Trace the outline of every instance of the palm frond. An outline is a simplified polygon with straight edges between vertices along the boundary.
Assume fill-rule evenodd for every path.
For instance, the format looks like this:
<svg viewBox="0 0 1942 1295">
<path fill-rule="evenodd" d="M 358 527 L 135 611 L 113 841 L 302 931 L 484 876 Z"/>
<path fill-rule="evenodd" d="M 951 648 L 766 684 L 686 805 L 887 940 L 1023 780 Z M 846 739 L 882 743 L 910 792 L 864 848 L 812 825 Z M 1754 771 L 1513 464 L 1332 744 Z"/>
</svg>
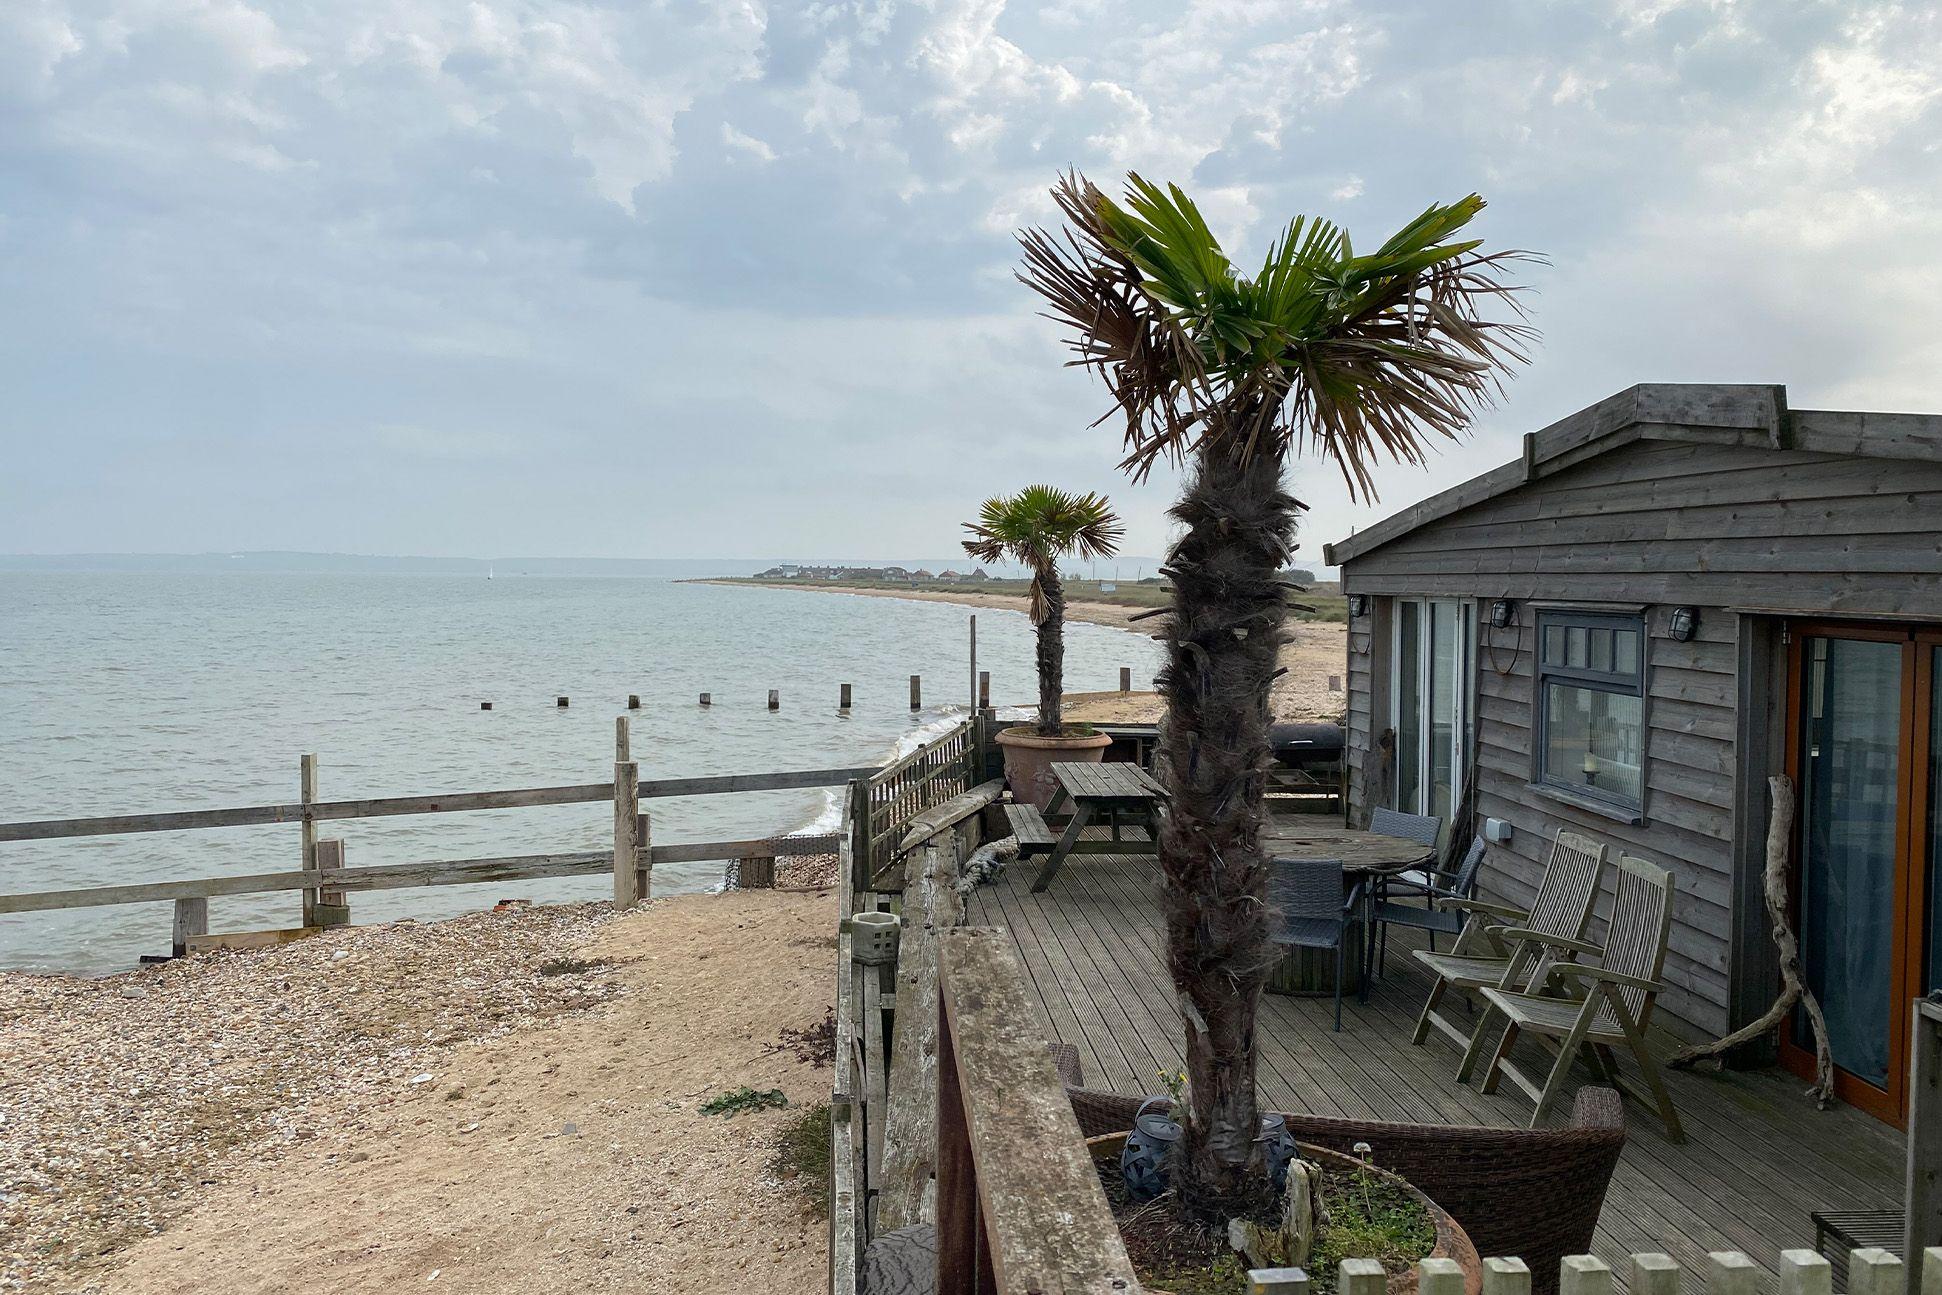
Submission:
<svg viewBox="0 0 1942 1295">
<path fill-rule="evenodd" d="M 1383 458 L 1421 464 L 1435 443 L 1460 436 L 1476 413 L 1500 396 L 1504 374 L 1527 358 L 1532 331 L 1508 274 L 1516 265 L 1543 259 L 1521 251 L 1483 252 L 1479 240 L 1456 237 L 1485 206 L 1479 194 L 1429 207 L 1368 254 L 1357 256 L 1347 232 L 1327 221 L 1296 218 L 1273 244 L 1252 280 L 1238 274 L 1196 206 L 1182 190 L 1129 175 L 1122 205 L 1074 171 L 1060 178 L 1052 193 L 1067 222 L 1061 236 L 1034 229 L 1020 234 L 1026 261 L 1019 278 L 1046 300 L 1079 364 L 1100 374 L 1126 424 L 1126 467 L 1138 480 L 1157 462 L 1211 443 L 1240 458 L 1306 448 L 1337 462 L 1355 499 L 1373 498 L 1373 467 Z"/>
</svg>

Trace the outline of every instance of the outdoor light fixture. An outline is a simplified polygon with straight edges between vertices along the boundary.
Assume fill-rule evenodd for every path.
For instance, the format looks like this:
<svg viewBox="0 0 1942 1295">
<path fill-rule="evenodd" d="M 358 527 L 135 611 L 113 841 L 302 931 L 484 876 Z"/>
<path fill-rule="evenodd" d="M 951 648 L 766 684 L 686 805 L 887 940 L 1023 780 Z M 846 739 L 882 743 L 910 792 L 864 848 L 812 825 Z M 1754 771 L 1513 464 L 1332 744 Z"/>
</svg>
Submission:
<svg viewBox="0 0 1942 1295">
<path fill-rule="evenodd" d="M 1348 602 L 1348 608 L 1350 616 L 1361 616 L 1366 614 L 1368 607 L 1367 596 L 1361 594 L 1349 595 Z"/>
<path fill-rule="evenodd" d="M 1121 1152 L 1120 1165 L 1124 1182 L 1130 1195 L 1137 1201 L 1150 1200 L 1164 1192 L 1168 1184 L 1166 1162 L 1169 1154 L 1181 1135 L 1181 1126 L 1171 1118 L 1169 1096 L 1152 1096 L 1142 1103 L 1135 1117 L 1133 1131 L 1129 1134 Z M 1158 1111 L 1149 1110 L 1157 1104 L 1164 1108 Z"/>
<path fill-rule="evenodd" d="M 1682 606 L 1673 609 L 1668 622 L 1668 632 L 1671 639 L 1678 642 L 1689 642 L 1695 637 L 1698 613 L 1696 608 L 1691 606 Z"/>
<path fill-rule="evenodd" d="M 1492 603 L 1490 621 L 1493 628 L 1508 628 L 1512 623 L 1514 611 L 1514 604 L 1511 600 L 1501 599 Z"/>
</svg>

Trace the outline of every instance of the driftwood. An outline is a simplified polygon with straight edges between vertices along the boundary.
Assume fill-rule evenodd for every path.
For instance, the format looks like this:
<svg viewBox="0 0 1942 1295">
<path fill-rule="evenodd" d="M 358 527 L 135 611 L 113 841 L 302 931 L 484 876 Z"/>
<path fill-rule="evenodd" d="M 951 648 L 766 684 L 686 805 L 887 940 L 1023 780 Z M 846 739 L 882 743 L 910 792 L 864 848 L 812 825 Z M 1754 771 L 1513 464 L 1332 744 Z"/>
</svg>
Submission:
<svg viewBox="0 0 1942 1295">
<path fill-rule="evenodd" d="M 1796 797 L 1793 781 L 1784 775 L 1769 778 L 1772 807 L 1767 837 L 1764 882 L 1765 903 L 1779 957 L 1783 985 L 1778 999 L 1760 1018 L 1716 1041 L 1682 1049 L 1668 1058 L 1669 1067 L 1686 1069 L 1705 1059 L 1719 1065 L 1724 1052 L 1761 1038 L 1778 1027 L 1797 1004 L 1802 1005 L 1813 1029 L 1816 1058 L 1816 1080 L 1807 1092 L 1821 1110 L 1829 1107 L 1833 1094 L 1832 1061 L 1825 1019 L 1818 1001 L 1805 982 L 1798 939 L 1791 925 L 1788 880 Z"/>
</svg>

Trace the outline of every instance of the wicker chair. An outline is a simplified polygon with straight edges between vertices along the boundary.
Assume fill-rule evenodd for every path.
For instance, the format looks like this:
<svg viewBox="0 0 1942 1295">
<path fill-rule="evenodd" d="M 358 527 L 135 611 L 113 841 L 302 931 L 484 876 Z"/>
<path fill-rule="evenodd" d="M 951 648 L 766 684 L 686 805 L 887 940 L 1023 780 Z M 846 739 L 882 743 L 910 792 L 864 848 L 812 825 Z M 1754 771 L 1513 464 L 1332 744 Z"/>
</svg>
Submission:
<svg viewBox="0 0 1942 1295">
<path fill-rule="evenodd" d="M 1589 1253 L 1609 1181 L 1625 1141 L 1623 1108 L 1617 1091 L 1588 1085 L 1577 1092 L 1571 1125 L 1563 1128 L 1523 1129 L 1406 1124 L 1289 1114 L 1283 1117 L 1296 1140 L 1348 1153 L 1361 1141 L 1373 1147 L 1375 1162 L 1409 1180 L 1462 1224 L 1481 1255 L 1521 1257 L 1531 1269 L 1533 1295 L 1552 1295 L 1558 1288 L 1560 1262 L 1565 1255 Z M 1069 1087 L 1068 1094 L 1082 1132 L 1088 1137 L 1129 1130 L 1142 1098 Z"/>
</svg>

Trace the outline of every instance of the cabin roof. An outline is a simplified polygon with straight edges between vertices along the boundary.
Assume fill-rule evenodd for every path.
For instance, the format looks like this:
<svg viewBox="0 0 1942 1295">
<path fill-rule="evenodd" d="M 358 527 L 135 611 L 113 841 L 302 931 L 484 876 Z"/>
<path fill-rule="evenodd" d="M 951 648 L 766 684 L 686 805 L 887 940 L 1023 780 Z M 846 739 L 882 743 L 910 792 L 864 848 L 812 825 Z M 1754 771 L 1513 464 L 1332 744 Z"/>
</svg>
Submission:
<svg viewBox="0 0 1942 1295">
<path fill-rule="evenodd" d="M 1684 442 L 1861 457 L 1942 461 L 1942 415 L 1788 409 L 1785 386 L 1741 384 L 1640 384 L 1620 392 L 1534 432 L 1525 433 L 1520 458 L 1404 509 L 1347 538 L 1323 548 L 1324 563 L 1342 566 L 1419 528 L 1613 450 L 1640 441 Z"/>
</svg>

